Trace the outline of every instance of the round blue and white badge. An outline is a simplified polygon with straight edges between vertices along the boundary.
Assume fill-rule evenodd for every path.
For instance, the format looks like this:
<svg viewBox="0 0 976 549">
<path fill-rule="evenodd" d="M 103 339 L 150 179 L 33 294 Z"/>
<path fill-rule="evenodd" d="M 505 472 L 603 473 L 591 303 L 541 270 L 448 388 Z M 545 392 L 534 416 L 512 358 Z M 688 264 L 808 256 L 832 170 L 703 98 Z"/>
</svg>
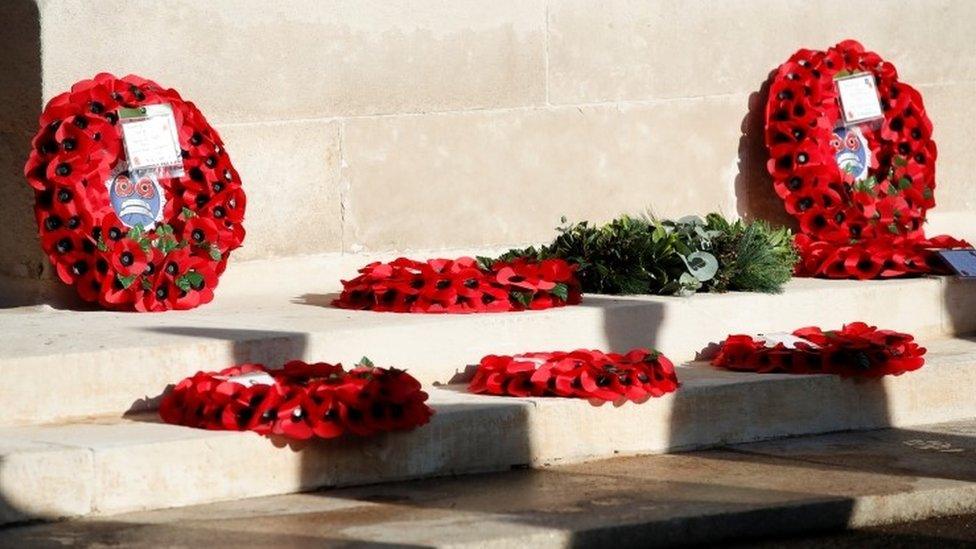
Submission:
<svg viewBox="0 0 976 549">
<path fill-rule="evenodd" d="M 146 230 L 152 230 L 158 222 L 162 220 L 164 207 L 163 190 L 155 174 L 151 170 L 143 171 L 127 171 L 123 168 L 113 175 L 106 183 L 109 193 L 111 206 L 123 224 L 130 228 L 140 225 Z"/>
<path fill-rule="evenodd" d="M 868 142 L 858 127 L 840 127 L 835 129 L 831 144 L 833 148 L 836 162 L 841 171 L 852 175 L 855 181 L 866 179 L 871 162 L 871 153 Z"/>
</svg>

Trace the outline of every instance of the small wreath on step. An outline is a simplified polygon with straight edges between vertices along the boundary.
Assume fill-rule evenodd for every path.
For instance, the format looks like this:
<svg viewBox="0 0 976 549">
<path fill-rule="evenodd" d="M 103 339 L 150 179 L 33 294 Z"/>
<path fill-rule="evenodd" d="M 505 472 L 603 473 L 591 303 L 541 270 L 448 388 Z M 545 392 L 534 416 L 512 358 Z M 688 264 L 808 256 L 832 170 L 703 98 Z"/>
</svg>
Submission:
<svg viewBox="0 0 976 549">
<path fill-rule="evenodd" d="M 210 301 L 230 253 L 242 244 L 245 197 L 239 178 L 218 135 L 193 103 L 184 101 L 176 91 L 133 75 L 119 79 L 104 73 L 73 85 L 70 91 L 54 97 L 43 111 L 24 174 L 35 192 L 35 211 L 42 247 L 63 282 L 75 286 L 80 297 L 111 309 L 149 311 L 191 308 Z M 131 176 L 125 169 L 125 158 L 118 109 L 167 104 L 172 108 L 185 171 L 181 177 Z"/>
<path fill-rule="evenodd" d="M 265 435 L 277 435 L 293 439 L 334 438 L 346 433 L 367 436 L 387 431 L 408 430 L 427 423 L 433 412 L 425 403 L 428 397 L 417 380 L 402 370 L 374 367 L 366 358 L 354 368 L 346 372 L 342 366 L 323 363 L 308 364 L 300 361 L 287 362 L 281 369 L 270 369 L 258 364 L 239 365 L 217 372 L 200 372 L 179 382 L 162 400 L 159 412 L 162 419 L 168 423 L 213 430 L 253 431 Z"/>
<path fill-rule="evenodd" d="M 458 259 L 436 259 L 421 261 L 400 258 L 388 263 L 372 263 L 359 270 L 360 275 L 351 280 L 342 281 L 343 291 L 333 304 L 339 308 L 405 313 L 469 313 L 514 311 L 530 309 L 537 310 L 581 303 L 580 285 L 575 275 L 575 266 L 559 259 L 532 261 L 517 258 L 509 261 L 497 261 L 463 257 Z"/>
<path fill-rule="evenodd" d="M 763 337 L 754 337 L 746 335 L 731 335 L 723 342 L 712 364 L 730 370 L 764 373 L 815 374 L 833 374 L 843 376 L 879 377 L 886 375 L 899 375 L 922 367 L 926 350 L 917 344 L 912 335 L 874 327 L 861 322 L 844 325 L 839 331 L 824 331 L 817 327 L 800 328 L 784 339 L 783 334 L 773 334 Z"/>
<path fill-rule="evenodd" d="M 675 391 L 679 385 L 673 363 L 659 352 L 636 349 L 625 354 L 609 353 L 593 350 L 578 350 L 570 352 L 538 352 L 515 355 L 488 355 L 481 360 L 469 386 L 470 392 L 521 397 L 534 396 L 558 396 L 616 402 L 627 401 L 640 402 Z"/>
<path fill-rule="evenodd" d="M 938 152 L 920 92 L 899 80 L 895 66 L 849 39 L 825 51 L 799 50 L 777 69 L 771 83 L 765 115 L 765 142 L 770 155 L 768 166 L 776 193 L 784 200 L 786 211 L 798 219 L 801 230 L 796 243 L 803 259 L 797 274 L 844 278 L 872 278 L 945 271 L 929 248 L 967 246 L 965 242 L 944 236 L 926 240 L 923 229 L 927 210 L 935 206 L 935 164 Z M 863 72 L 874 76 L 884 117 L 880 124 L 843 127 L 834 78 Z"/>
</svg>

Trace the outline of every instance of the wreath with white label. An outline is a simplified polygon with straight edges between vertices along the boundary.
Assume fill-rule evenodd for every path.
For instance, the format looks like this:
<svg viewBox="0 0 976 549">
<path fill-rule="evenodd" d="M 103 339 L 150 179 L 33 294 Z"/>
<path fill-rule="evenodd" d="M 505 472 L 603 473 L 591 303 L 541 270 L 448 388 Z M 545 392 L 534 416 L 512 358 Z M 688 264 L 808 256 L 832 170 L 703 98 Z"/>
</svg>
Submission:
<svg viewBox="0 0 976 549">
<path fill-rule="evenodd" d="M 241 183 L 219 136 L 192 102 L 183 101 L 178 92 L 133 75 L 120 79 L 104 73 L 73 85 L 70 91 L 54 97 L 45 107 L 24 173 L 35 194 L 35 212 L 42 246 L 61 281 L 75 286 L 81 299 L 112 309 L 146 311 L 190 308 L 209 302 L 231 251 L 241 245 L 245 232 L 242 225 L 246 202 Z M 171 131 L 178 166 L 137 170 L 126 150 L 133 147 L 123 139 L 123 119 L 132 112 L 154 123 L 132 131 L 144 130 L 142 137 L 159 137 L 152 132 Z"/>
<path fill-rule="evenodd" d="M 218 372 L 200 372 L 179 382 L 162 400 L 159 411 L 161 418 L 169 423 L 214 430 L 252 431 L 265 435 L 275 435 L 301 440 L 312 438 L 334 438 L 346 434 L 368 436 L 389 431 L 412 429 L 427 423 L 434 412 L 426 403 L 429 395 L 422 390 L 420 382 L 403 370 L 375 367 L 364 357 L 354 369 L 347 371 L 340 365 L 291 361 L 276 370 L 257 364 L 237 365 Z"/>
<path fill-rule="evenodd" d="M 946 236 L 926 238 L 923 227 L 927 210 L 934 206 L 936 146 L 932 138 L 932 123 L 927 116 L 920 92 L 899 80 L 895 66 L 849 39 L 825 51 L 799 50 L 778 68 L 772 80 L 766 109 L 765 142 L 770 155 L 768 166 L 776 193 L 784 200 L 786 211 L 799 220 L 800 232 L 795 240 L 802 259 L 796 274 L 834 278 L 877 278 L 945 271 L 944 267 L 931 249 L 966 246 L 965 242 Z M 852 124 L 850 107 L 839 104 L 840 81 L 862 86 L 866 92 L 876 93 L 881 107 L 875 124 Z"/>
<path fill-rule="evenodd" d="M 790 334 L 770 334 L 763 336 L 731 335 L 721 343 L 719 351 L 712 361 L 712 365 L 731 370 L 764 373 L 815 374 L 832 374 L 848 377 L 878 377 L 886 375 L 898 375 L 922 368 L 926 349 L 917 344 L 912 335 L 878 328 L 862 322 L 854 322 L 843 326 L 840 330 L 823 330 L 818 327 L 799 328 Z"/>
</svg>

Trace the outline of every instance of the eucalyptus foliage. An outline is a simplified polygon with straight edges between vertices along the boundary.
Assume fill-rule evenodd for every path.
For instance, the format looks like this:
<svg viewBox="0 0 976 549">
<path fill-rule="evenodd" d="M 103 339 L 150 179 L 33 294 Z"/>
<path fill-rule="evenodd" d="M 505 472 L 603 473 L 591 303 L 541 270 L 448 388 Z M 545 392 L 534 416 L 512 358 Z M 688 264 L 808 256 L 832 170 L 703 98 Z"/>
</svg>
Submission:
<svg viewBox="0 0 976 549">
<path fill-rule="evenodd" d="M 694 215 L 672 221 L 646 216 L 636 217 L 624 215 L 602 226 L 593 225 L 585 221 L 560 227 L 556 238 L 551 244 L 506 252 L 499 260 L 508 260 L 518 257 L 533 259 L 560 258 L 579 265 L 578 275 L 584 292 L 608 294 L 648 294 L 685 295 L 701 291 L 745 291 L 778 292 L 791 275 L 797 259 L 791 232 L 784 228 L 774 228 L 762 221 L 748 223 L 728 220 L 714 212 L 702 219 Z"/>
</svg>

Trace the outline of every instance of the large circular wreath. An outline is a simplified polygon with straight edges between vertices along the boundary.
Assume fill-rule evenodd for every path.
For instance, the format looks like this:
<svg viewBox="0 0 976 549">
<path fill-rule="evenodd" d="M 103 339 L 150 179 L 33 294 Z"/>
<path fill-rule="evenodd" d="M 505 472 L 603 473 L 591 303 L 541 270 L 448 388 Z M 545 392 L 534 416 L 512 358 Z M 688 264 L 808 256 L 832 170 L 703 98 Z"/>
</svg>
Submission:
<svg viewBox="0 0 976 549">
<path fill-rule="evenodd" d="M 193 103 L 184 101 L 175 90 L 163 88 L 151 81 L 132 75 L 119 79 L 106 73 L 73 85 L 70 91 L 53 98 L 44 109 L 25 169 L 26 178 L 35 191 L 35 211 L 42 244 L 62 282 L 74 285 L 82 299 L 113 309 L 147 311 L 191 308 L 210 301 L 231 250 L 240 246 L 245 235 L 242 225 L 246 203 L 239 176 L 231 163 L 220 138 Z M 158 104 L 169 104 L 174 112 L 185 175 L 154 180 L 119 177 L 120 163 L 125 160 L 118 110 Z M 110 194 L 129 196 L 162 209 L 160 219 L 151 230 L 121 219 L 112 205 Z"/>
<path fill-rule="evenodd" d="M 796 242 L 802 257 L 797 274 L 845 278 L 889 277 L 944 270 L 930 248 L 962 246 L 967 243 L 945 236 L 926 239 L 923 229 L 927 209 L 934 206 L 936 146 L 932 139 L 932 127 L 919 92 L 899 80 L 895 66 L 849 39 L 825 51 L 799 50 L 776 71 L 771 83 L 765 116 L 765 140 L 770 156 L 768 167 L 777 193 L 785 202 L 786 211 L 798 219 L 801 230 Z M 835 78 L 866 72 L 874 77 L 884 117 L 878 124 L 843 128 Z M 842 158 L 856 158 L 857 169 L 841 169 L 838 164 Z"/>
</svg>

